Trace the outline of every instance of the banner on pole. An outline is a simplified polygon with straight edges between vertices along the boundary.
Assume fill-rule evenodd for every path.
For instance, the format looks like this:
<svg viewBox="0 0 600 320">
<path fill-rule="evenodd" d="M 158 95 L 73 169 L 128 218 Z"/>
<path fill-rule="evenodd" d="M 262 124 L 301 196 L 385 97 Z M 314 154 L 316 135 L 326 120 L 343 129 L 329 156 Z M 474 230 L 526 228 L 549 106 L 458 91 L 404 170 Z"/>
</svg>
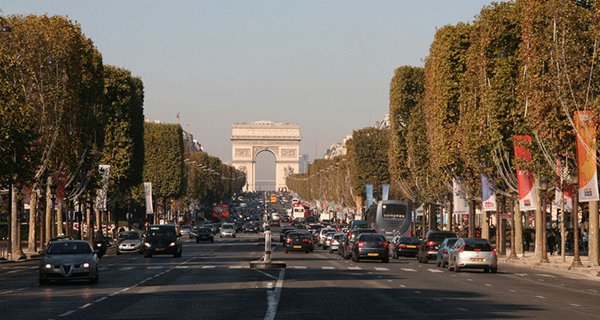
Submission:
<svg viewBox="0 0 600 320">
<path fill-rule="evenodd" d="M 467 214 L 468 212 L 468 206 L 465 195 L 464 191 L 462 190 L 462 186 L 460 182 L 457 178 L 453 179 L 453 210 L 454 214 Z"/>
<path fill-rule="evenodd" d="M 153 210 L 152 191 L 152 183 L 150 182 L 145 182 L 144 185 L 145 198 L 146 210 L 146 214 L 153 214 Z"/>
<path fill-rule="evenodd" d="M 107 211 L 107 193 L 109 181 L 110 169 L 110 165 L 99 165 L 99 171 L 101 178 L 101 188 L 97 191 L 96 204 L 96 208 L 101 211 Z"/>
<path fill-rule="evenodd" d="M 366 210 L 370 209 L 369 208 L 373 203 L 373 184 L 366 184 Z"/>
<path fill-rule="evenodd" d="M 526 170 L 522 170 L 517 166 L 517 172 L 519 195 L 519 201 L 520 211 L 528 211 L 535 210 L 537 206 L 535 195 L 534 182 L 533 174 Z M 527 135 L 522 136 L 515 136 L 514 147 L 515 158 L 523 160 L 527 162 L 531 161 L 531 156 L 530 151 L 523 146 L 523 141 L 531 142 L 531 137 Z"/>
<path fill-rule="evenodd" d="M 596 132 L 592 121 L 593 115 L 592 111 L 577 111 L 574 115 L 574 120 L 577 131 L 577 156 L 578 178 L 579 184 L 578 188 L 579 202 L 584 202 L 599 201 L 598 182 L 596 164 Z"/>
<path fill-rule="evenodd" d="M 482 173 L 481 178 L 482 202 L 483 209 L 485 212 L 492 211 L 497 211 L 496 196 L 494 191 L 493 184 L 490 180 L 488 176 Z"/>
<path fill-rule="evenodd" d="M 382 199 L 383 201 L 387 201 L 389 197 L 389 191 L 390 185 L 388 184 L 382 184 Z"/>
</svg>

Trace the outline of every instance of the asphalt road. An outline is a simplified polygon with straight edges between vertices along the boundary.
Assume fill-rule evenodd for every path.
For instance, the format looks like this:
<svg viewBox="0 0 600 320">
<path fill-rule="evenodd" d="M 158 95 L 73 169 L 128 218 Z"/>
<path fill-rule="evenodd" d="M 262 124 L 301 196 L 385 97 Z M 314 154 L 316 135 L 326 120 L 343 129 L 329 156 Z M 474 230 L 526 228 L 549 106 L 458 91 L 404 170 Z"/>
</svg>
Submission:
<svg viewBox="0 0 600 320">
<path fill-rule="evenodd" d="M 278 241 L 273 255 L 275 260 L 286 261 L 286 270 L 257 270 L 249 268 L 249 261 L 257 260 L 263 255 L 264 245 L 255 234 L 240 234 L 234 239 L 217 239 L 214 243 L 196 243 L 184 236 L 183 257 L 159 256 L 148 258 L 135 254 L 117 256 L 110 253 L 101 259 L 100 280 L 98 284 L 80 283 L 59 283 L 41 287 L 37 285 L 37 261 L 0 265 L 0 319 L 386 319 L 506 319 L 517 318 L 540 319 L 587 319 L 600 318 L 600 283 L 583 277 L 553 273 L 501 264 L 497 275 L 476 271 L 451 272 L 436 267 L 434 263 L 424 265 L 409 257 L 384 263 L 376 261 L 354 262 L 320 249 L 309 254 L 301 253 L 284 254 Z M 274 241 L 279 236 L 274 232 Z"/>
</svg>

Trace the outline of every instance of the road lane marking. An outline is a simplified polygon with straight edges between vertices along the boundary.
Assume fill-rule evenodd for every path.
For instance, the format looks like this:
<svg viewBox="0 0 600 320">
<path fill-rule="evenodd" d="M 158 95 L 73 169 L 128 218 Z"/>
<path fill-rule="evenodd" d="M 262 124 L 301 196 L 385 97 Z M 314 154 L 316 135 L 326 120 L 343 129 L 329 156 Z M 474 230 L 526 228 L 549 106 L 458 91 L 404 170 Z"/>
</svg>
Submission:
<svg viewBox="0 0 600 320">
<path fill-rule="evenodd" d="M 277 277 L 274 276 L 270 274 L 260 270 L 256 269 L 251 269 L 254 270 L 270 278 L 277 280 Z"/>
<path fill-rule="evenodd" d="M 307 267 L 305 266 L 294 266 L 295 269 L 307 269 Z"/>
<path fill-rule="evenodd" d="M 492 285 L 490 284 L 484 284 L 487 285 L 485 286 L 492 287 Z"/>
<path fill-rule="evenodd" d="M 524 277 L 528 275 L 529 274 L 523 273 L 519 273 L 521 274 L 516 274 L 514 275 Z"/>
<path fill-rule="evenodd" d="M 387 268 L 381 268 L 375 267 L 374 269 L 377 271 L 389 271 L 389 269 Z"/>
<path fill-rule="evenodd" d="M 329 266 L 323 266 L 322 269 L 328 270 L 332 270 L 336 268 Z"/>
<path fill-rule="evenodd" d="M 229 266 L 229 269 L 240 269 L 243 267 L 241 266 L 238 265 L 234 266 Z"/>
<path fill-rule="evenodd" d="M 468 312 L 468 309 L 462 308 L 457 308 L 457 310 L 465 312 Z"/>
<path fill-rule="evenodd" d="M 360 267 L 356 266 L 352 267 L 348 267 L 349 270 L 362 270 Z"/>
<path fill-rule="evenodd" d="M 442 299 L 438 298 L 433 298 L 433 300 L 439 302 L 444 301 Z"/>
<path fill-rule="evenodd" d="M 427 269 L 427 271 L 434 273 L 443 273 L 444 271 L 437 269 Z"/>
<path fill-rule="evenodd" d="M 275 290 L 271 290 L 267 291 L 267 296 L 268 308 L 264 320 L 274 320 L 278 304 L 281 294 L 283 282 L 285 271 L 285 269 L 281 269 L 277 282 Z"/>
<path fill-rule="evenodd" d="M 77 310 L 72 310 L 68 311 L 58 316 L 59 317 L 64 317 L 70 315 L 76 311 Z"/>
<path fill-rule="evenodd" d="M 203 266 L 202 269 L 211 269 L 215 268 L 215 266 Z"/>
<path fill-rule="evenodd" d="M 545 274 L 536 274 L 536 275 L 544 277 L 557 278 L 553 275 Z"/>
<path fill-rule="evenodd" d="M 419 294 L 423 293 L 420 291 L 414 291 L 414 293 Z"/>
<path fill-rule="evenodd" d="M 102 301 L 108 298 L 107 297 L 107 296 L 103 297 L 102 297 L 94 301 L 94 303 L 97 303 Z"/>
<path fill-rule="evenodd" d="M 416 272 L 416 271 L 415 269 L 405 268 L 401 268 L 402 271 L 411 272 Z"/>
<path fill-rule="evenodd" d="M 94 303 L 88 303 L 82 306 L 78 307 L 78 309 L 84 309 L 92 305 Z"/>
<path fill-rule="evenodd" d="M 516 293 L 516 290 L 515 290 L 514 290 L 511 289 L 507 291 L 511 292 Z"/>
<path fill-rule="evenodd" d="M 186 269 L 190 267 L 188 266 L 179 265 L 174 268 L 178 269 Z"/>
<path fill-rule="evenodd" d="M 579 304 L 575 304 L 571 303 L 570 305 L 576 307 L 580 307 L 580 305 Z"/>
<path fill-rule="evenodd" d="M 133 267 L 124 267 L 119 270 L 131 270 L 135 268 Z"/>
<path fill-rule="evenodd" d="M 160 269 L 163 267 L 161 266 L 152 266 L 150 267 L 146 268 L 148 269 Z"/>
<path fill-rule="evenodd" d="M 534 297 L 541 299 L 545 299 L 545 297 L 543 296 L 537 295 Z"/>
</svg>

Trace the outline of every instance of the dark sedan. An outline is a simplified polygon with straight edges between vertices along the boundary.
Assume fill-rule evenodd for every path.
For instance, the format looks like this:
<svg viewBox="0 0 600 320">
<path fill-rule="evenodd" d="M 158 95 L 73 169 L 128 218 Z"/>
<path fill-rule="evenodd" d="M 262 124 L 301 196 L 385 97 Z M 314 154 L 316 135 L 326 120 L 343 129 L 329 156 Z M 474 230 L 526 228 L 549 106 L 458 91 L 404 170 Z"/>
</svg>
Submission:
<svg viewBox="0 0 600 320">
<path fill-rule="evenodd" d="M 387 263 L 389 262 L 389 245 L 384 236 L 379 234 L 369 233 L 363 233 L 358 236 L 355 243 L 352 248 L 352 261 L 357 262 L 361 259 L 373 259 L 382 260 L 382 262 Z"/>
<path fill-rule="evenodd" d="M 214 242 L 214 236 L 211 228 L 199 228 L 195 230 L 195 235 L 196 243 L 198 243 L 201 241 L 207 241 Z"/>
<path fill-rule="evenodd" d="M 285 240 L 285 253 L 288 253 L 290 251 L 300 251 L 308 253 L 310 252 L 313 245 L 312 240 L 308 234 L 304 233 L 296 232 L 292 232 L 288 234 Z"/>
<path fill-rule="evenodd" d="M 412 257 L 416 257 L 419 249 L 420 241 L 417 237 L 404 237 L 398 236 L 394 237 L 390 244 L 390 251 L 393 258 L 396 259 L 401 256 Z"/>
</svg>

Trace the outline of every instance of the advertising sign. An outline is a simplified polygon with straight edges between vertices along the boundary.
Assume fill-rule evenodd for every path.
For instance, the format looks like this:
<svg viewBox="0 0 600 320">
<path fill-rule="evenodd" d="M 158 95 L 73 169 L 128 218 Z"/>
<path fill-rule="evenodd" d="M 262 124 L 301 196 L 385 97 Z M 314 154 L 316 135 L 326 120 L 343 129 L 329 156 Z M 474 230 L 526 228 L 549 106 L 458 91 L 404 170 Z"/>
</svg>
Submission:
<svg viewBox="0 0 600 320">
<path fill-rule="evenodd" d="M 387 201 L 389 196 L 389 191 L 390 185 L 388 184 L 382 184 L 382 199 L 383 201 Z"/>
<path fill-rule="evenodd" d="M 526 170 L 522 170 L 517 166 L 517 172 L 519 195 L 519 201 L 520 211 L 528 211 L 535 210 L 537 206 L 535 195 L 534 182 L 533 174 Z M 531 142 L 531 137 L 527 135 L 523 136 L 515 136 L 514 147 L 515 157 L 528 162 L 531 161 L 531 155 L 529 151 L 523 147 L 523 141 Z"/>
<path fill-rule="evenodd" d="M 145 198 L 146 210 L 146 214 L 153 214 L 153 210 L 152 193 L 152 183 L 150 182 L 145 182 L 144 185 Z"/>
<path fill-rule="evenodd" d="M 493 187 L 493 185 L 488 176 L 484 174 L 481 175 L 482 203 L 483 209 L 485 212 L 490 211 L 497 211 L 496 196 Z"/>
<path fill-rule="evenodd" d="M 103 211 L 107 211 L 107 194 L 109 179 L 110 169 L 110 165 L 99 165 L 99 172 L 101 177 L 101 189 L 97 190 L 96 206 L 98 210 Z"/>
<path fill-rule="evenodd" d="M 370 209 L 369 208 L 373 203 L 373 185 L 371 184 L 366 184 L 366 210 Z"/>
<path fill-rule="evenodd" d="M 457 178 L 453 179 L 453 210 L 454 214 L 468 214 L 468 206 L 465 195 L 464 191 L 462 190 L 462 186 L 460 182 Z"/>
<path fill-rule="evenodd" d="M 579 184 L 578 188 L 579 202 L 599 201 L 597 172 L 596 167 L 596 150 L 595 146 L 596 140 L 596 132 L 592 121 L 593 113 L 590 111 L 575 111 L 574 120 L 577 131 L 577 155 L 578 177 Z"/>
</svg>

